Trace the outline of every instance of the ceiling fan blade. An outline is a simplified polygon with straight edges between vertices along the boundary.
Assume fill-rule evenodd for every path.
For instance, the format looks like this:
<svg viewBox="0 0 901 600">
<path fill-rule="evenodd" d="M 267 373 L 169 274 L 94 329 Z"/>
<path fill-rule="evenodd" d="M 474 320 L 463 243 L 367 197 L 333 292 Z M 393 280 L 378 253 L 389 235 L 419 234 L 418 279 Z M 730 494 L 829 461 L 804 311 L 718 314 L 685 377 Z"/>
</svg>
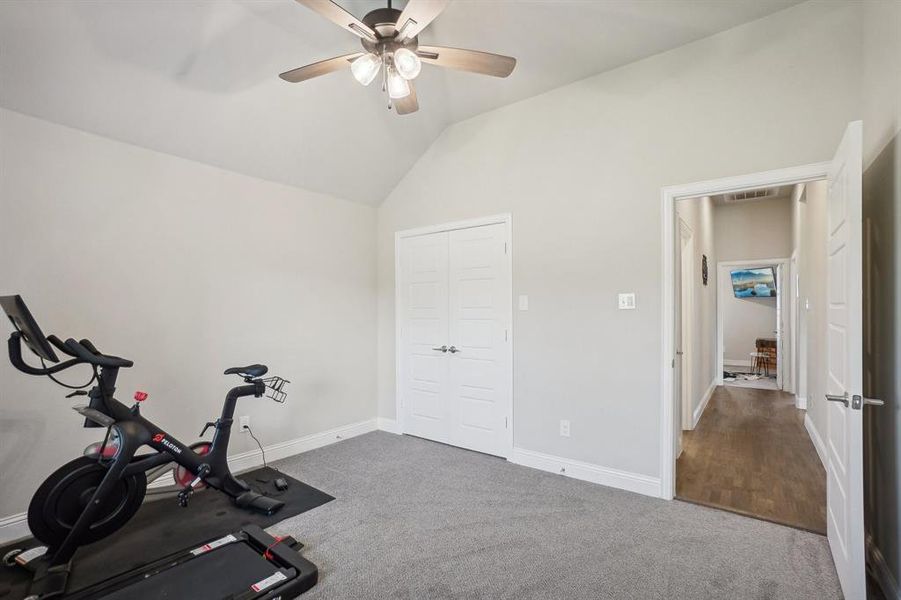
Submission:
<svg viewBox="0 0 901 600">
<path fill-rule="evenodd" d="M 373 42 L 377 42 L 377 37 L 375 31 L 370 27 L 355 17 L 331 0 L 296 0 L 297 2 L 318 13 L 322 16 L 332 21 L 344 29 L 349 31 L 355 35 Z"/>
<path fill-rule="evenodd" d="M 397 33 L 396 41 L 401 41 L 415 37 L 439 15 L 451 0 L 409 0 L 401 14 L 395 26 Z"/>
<path fill-rule="evenodd" d="M 410 90 L 410 94 L 403 98 L 393 101 L 393 105 L 395 110 L 398 115 L 410 114 L 419 110 L 418 98 L 412 81 L 409 82 Z"/>
<path fill-rule="evenodd" d="M 506 77 L 511 74 L 516 64 L 516 58 L 486 52 L 437 46 L 427 46 L 419 45 L 417 53 L 423 62 L 449 68 L 498 77 Z"/>
<path fill-rule="evenodd" d="M 280 74 L 279 77 L 288 82 L 297 83 L 349 67 L 352 61 L 364 53 L 358 52 L 321 61 L 294 69 Z"/>
</svg>

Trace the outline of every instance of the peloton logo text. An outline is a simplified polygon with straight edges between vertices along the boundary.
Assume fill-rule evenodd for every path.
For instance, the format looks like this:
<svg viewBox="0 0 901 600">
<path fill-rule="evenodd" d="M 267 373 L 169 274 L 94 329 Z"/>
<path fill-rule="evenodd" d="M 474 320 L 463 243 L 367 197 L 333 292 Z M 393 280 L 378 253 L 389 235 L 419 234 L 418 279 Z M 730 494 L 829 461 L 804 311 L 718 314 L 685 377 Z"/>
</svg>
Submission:
<svg viewBox="0 0 901 600">
<path fill-rule="evenodd" d="M 160 433 L 153 436 L 153 441 L 161 444 L 176 454 L 181 454 L 182 450 L 172 443 L 166 439 L 165 440 L 164 434 Z"/>
</svg>

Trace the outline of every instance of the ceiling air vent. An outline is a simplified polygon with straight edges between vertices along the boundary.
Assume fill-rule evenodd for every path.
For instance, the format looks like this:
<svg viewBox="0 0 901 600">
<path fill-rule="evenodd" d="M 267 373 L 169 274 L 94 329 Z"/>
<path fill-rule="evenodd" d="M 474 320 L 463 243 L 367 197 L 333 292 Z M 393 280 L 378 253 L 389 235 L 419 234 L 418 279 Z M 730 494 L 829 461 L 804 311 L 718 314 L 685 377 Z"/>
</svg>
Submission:
<svg viewBox="0 0 901 600">
<path fill-rule="evenodd" d="M 735 203 L 762 199 L 775 196 L 779 188 L 764 188 L 766 189 L 750 190 L 723 195 L 723 199 L 725 203 Z"/>
</svg>

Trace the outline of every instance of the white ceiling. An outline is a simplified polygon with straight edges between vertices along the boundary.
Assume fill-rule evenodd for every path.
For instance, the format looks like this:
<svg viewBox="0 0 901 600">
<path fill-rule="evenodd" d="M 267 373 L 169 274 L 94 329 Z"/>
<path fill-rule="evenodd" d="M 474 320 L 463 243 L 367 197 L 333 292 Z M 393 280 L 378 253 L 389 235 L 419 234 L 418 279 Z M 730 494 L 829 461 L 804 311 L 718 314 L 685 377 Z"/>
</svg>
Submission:
<svg viewBox="0 0 901 600">
<path fill-rule="evenodd" d="M 518 57 L 518 67 L 507 80 L 425 67 L 417 82 L 421 111 L 401 118 L 388 111 L 376 84 L 364 89 L 345 71 L 298 84 L 284 83 L 276 74 L 291 68 L 359 49 L 358 39 L 291 0 L 155 0 L 57 1 L 7 0 L 0 3 L 0 106 L 110 137 L 242 173 L 377 206 L 437 136 L 449 124 L 574 81 L 701 38 L 796 4 L 799 0 L 528 0 L 457 0 L 420 36 L 423 43 L 486 50 Z M 338 0 L 357 17 L 386 3 L 364 0 Z"/>
</svg>

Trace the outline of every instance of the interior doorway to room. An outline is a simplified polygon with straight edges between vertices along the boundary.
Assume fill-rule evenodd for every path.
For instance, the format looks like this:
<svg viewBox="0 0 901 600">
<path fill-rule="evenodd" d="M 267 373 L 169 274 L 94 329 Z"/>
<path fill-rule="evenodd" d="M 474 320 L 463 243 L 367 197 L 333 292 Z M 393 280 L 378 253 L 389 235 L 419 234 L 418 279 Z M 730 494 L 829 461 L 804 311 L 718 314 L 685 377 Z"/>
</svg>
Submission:
<svg viewBox="0 0 901 600">
<path fill-rule="evenodd" d="M 803 282 L 805 298 L 821 298 L 824 284 L 826 191 L 823 179 L 766 185 L 724 193 L 680 198 L 675 204 L 673 241 L 674 259 L 674 400 L 675 498 L 826 534 L 826 473 L 807 424 L 806 400 L 798 397 L 798 362 L 813 359 L 822 364 L 822 353 L 801 354 L 801 347 L 807 344 L 812 315 L 805 310 L 792 321 L 792 300 L 800 296 Z M 792 256 L 795 260 L 798 278 L 791 278 Z M 790 332 L 795 328 L 806 333 L 793 340 Z"/>
<path fill-rule="evenodd" d="M 797 350 L 786 332 L 792 328 L 791 300 L 796 294 L 794 282 L 785 275 L 790 262 L 789 258 L 765 259 L 720 261 L 717 266 L 717 349 L 719 384 L 728 386 L 793 392 L 795 378 L 792 368 Z M 792 245 L 791 234 L 786 230 L 783 240 Z M 791 202 L 790 197 L 777 200 Z M 759 233 L 752 230 L 751 236 Z"/>
<path fill-rule="evenodd" d="M 825 532 L 845 597 L 866 597 L 863 497 L 863 409 L 881 402 L 863 396 L 863 303 L 862 122 L 849 122 L 832 160 L 828 162 L 666 188 L 661 190 L 664 291 L 662 317 L 663 323 L 661 479 L 663 497 L 676 497 L 794 526 Z M 681 263 L 678 223 L 680 205 L 693 208 L 701 220 L 712 220 L 713 196 L 739 193 L 767 195 L 772 187 L 793 186 L 790 215 L 792 248 L 766 256 L 790 256 L 789 273 L 798 294 L 794 312 L 799 315 L 790 363 L 796 365 L 789 380 L 792 392 L 718 386 L 715 374 L 709 388 L 699 396 L 696 387 L 691 402 L 700 418 L 692 431 L 684 431 L 681 456 L 675 442 L 681 423 L 677 360 L 680 324 L 678 268 Z M 815 528 L 785 520 L 785 507 L 796 516 L 806 511 L 800 499 L 822 516 Z M 750 223 L 743 221 L 713 231 L 715 240 L 740 239 Z M 695 265 L 711 263 L 705 252 L 721 250 L 714 240 L 696 245 Z M 710 363 L 704 350 L 693 343 L 691 363 L 705 369 Z M 694 332 L 709 344 L 712 337 L 703 327 L 710 317 L 692 326 Z M 780 426 L 758 424 L 775 418 Z M 694 227 L 694 239 L 705 239 Z"/>
</svg>

